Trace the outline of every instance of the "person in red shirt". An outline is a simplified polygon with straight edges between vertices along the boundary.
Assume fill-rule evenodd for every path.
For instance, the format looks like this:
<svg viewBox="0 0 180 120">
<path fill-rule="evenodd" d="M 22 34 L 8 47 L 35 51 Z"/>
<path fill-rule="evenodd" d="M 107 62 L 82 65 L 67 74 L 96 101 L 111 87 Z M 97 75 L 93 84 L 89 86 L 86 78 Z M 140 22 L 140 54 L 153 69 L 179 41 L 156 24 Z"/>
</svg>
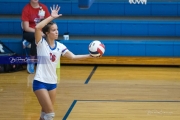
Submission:
<svg viewBox="0 0 180 120">
<path fill-rule="evenodd" d="M 50 13 L 46 5 L 43 4 L 38 1 L 40 0 L 30 0 L 30 2 L 26 5 L 25 6 L 22 11 L 22 15 L 21 17 L 22 23 L 23 35 L 23 39 L 26 40 L 26 41 L 31 43 L 30 54 L 30 59 L 35 59 L 35 58 L 37 55 L 34 33 L 35 33 L 35 26 L 42 20 L 50 16 Z M 34 74 L 34 64 L 33 62 L 29 62 L 27 65 L 27 71 L 32 74 L 33 72 Z M 44 35 L 42 31 L 42 36 Z"/>
</svg>

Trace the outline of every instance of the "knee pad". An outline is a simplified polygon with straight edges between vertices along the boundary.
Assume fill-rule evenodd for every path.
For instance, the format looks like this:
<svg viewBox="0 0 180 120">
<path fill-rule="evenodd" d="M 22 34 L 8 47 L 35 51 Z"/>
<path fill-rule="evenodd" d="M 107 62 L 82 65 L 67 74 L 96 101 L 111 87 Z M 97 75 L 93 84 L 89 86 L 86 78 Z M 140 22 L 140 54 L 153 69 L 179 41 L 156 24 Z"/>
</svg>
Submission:
<svg viewBox="0 0 180 120">
<path fill-rule="evenodd" d="M 44 120 L 53 120 L 54 116 L 55 118 L 55 113 L 48 113 L 44 115 Z"/>
</svg>

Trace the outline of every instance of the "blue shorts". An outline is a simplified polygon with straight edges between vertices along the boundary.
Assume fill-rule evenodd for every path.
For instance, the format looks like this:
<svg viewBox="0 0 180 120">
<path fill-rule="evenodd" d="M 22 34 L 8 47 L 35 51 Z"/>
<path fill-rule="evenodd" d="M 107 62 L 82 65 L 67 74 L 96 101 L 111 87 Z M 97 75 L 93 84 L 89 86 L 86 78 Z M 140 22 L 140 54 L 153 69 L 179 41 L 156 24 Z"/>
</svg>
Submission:
<svg viewBox="0 0 180 120">
<path fill-rule="evenodd" d="M 41 81 L 34 80 L 33 83 L 33 91 L 35 91 L 41 89 L 45 89 L 49 91 L 55 89 L 57 86 L 57 84 L 51 84 L 40 82 Z"/>
</svg>

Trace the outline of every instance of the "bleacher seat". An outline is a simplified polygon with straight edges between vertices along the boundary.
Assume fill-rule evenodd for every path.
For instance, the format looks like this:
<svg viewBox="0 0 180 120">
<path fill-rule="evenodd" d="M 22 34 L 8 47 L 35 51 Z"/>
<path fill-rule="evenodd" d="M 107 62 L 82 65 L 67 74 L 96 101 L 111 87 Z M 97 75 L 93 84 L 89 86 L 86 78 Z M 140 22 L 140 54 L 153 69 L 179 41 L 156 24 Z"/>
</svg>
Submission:
<svg viewBox="0 0 180 120">
<path fill-rule="evenodd" d="M 180 36 L 180 22 L 178 21 L 172 20 L 168 19 L 165 21 L 162 19 L 155 21 L 151 19 L 149 20 L 143 20 L 137 21 L 136 19 L 132 20 L 83 20 L 61 20 L 59 19 L 55 20 L 55 21 L 60 28 L 58 33 L 65 33 L 69 32 L 71 36 L 72 35 L 95 35 L 116 36 L 165 36 L 170 36 L 174 37 L 176 36 Z M 0 34 L 13 34 L 20 35 L 22 32 L 20 25 L 21 20 L 9 19 L 0 19 L 0 25 L 5 29 L 0 29 Z"/>
<path fill-rule="evenodd" d="M 89 9 L 80 9 L 78 5 L 78 0 L 42 0 L 40 1 L 48 6 L 48 7 L 54 4 L 58 4 L 62 7 L 60 12 L 64 15 L 56 20 L 54 20 L 59 27 L 59 32 L 62 37 L 63 34 L 68 32 L 70 36 L 70 40 L 66 41 L 61 39 L 59 40 L 63 43 L 71 50 L 76 54 L 84 54 L 88 53 L 88 47 L 89 43 L 93 40 L 92 38 L 101 37 L 101 41 L 105 44 L 106 50 L 104 56 L 131 56 L 152 57 L 180 57 L 180 43 L 179 39 L 180 35 L 180 24 L 179 20 L 180 10 L 180 0 L 168 1 L 170 0 L 147 0 L 147 5 L 135 4 L 129 4 L 127 0 L 95 0 Z M 1 18 L 0 16 L 0 26 L 4 29 L 0 29 L 0 39 L 3 39 L 6 44 L 11 41 L 14 45 L 14 41 L 19 42 L 21 40 L 7 38 L 3 38 L 2 35 L 12 35 L 21 36 L 22 32 L 20 25 L 21 22 L 20 17 L 23 7 L 30 1 L 26 0 L 17 0 L 19 1 L 12 0 L 8 1 L 4 0 L 1 0 L 0 3 L 2 6 L 0 9 Z M 21 54 L 23 48 L 19 47 L 15 50 Z M 12 44 L 7 44 L 10 46 Z M 6 9 L 11 8 L 13 9 Z"/>
</svg>

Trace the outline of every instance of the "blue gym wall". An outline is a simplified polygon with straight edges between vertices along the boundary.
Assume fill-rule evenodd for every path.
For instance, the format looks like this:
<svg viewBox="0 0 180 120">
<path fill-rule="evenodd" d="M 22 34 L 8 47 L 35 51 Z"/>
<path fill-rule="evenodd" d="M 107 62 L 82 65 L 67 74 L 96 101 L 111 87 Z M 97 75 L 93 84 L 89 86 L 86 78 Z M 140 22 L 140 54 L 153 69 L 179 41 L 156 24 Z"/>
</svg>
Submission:
<svg viewBox="0 0 180 120">
<path fill-rule="evenodd" d="M 60 13 L 64 16 L 71 16 L 70 19 L 62 19 L 60 18 L 55 20 L 59 27 L 59 32 L 61 36 L 68 31 L 70 34 L 70 40 L 66 41 L 66 40 L 59 39 L 59 41 L 66 45 L 70 50 L 76 54 L 88 54 L 88 45 L 93 40 L 88 38 L 81 40 L 75 39 L 71 39 L 71 35 L 74 36 L 102 36 L 105 38 L 100 40 L 105 44 L 106 47 L 105 56 L 131 56 L 174 57 L 180 57 L 180 43 L 179 39 L 180 35 L 180 22 L 178 17 L 180 16 L 180 0 L 171 1 L 167 0 L 148 0 L 147 5 L 137 4 L 129 4 L 128 0 L 95 0 L 89 9 L 79 9 L 78 4 L 78 0 L 41 0 L 41 2 L 45 4 L 49 7 L 55 4 L 59 4 L 61 7 Z M 22 36 L 21 23 L 20 16 L 23 8 L 30 0 L 1 0 L 0 3 L 1 7 L 0 8 L 0 28 L 0 41 L 4 42 L 6 45 L 19 54 L 24 54 L 21 41 L 21 37 L 14 38 L 10 37 L 3 38 L 2 35 L 14 36 Z M 77 19 L 78 16 L 84 17 L 84 19 Z M 120 39 L 109 39 L 116 36 Z M 130 39 L 124 39 L 127 37 L 131 37 Z M 123 19 L 116 19 L 116 17 L 121 18 Z M 142 39 L 136 39 L 138 38 L 144 38 Z M 161 38 L 159 39 L 153 39 L 155 38 Z"/>
</svg>

